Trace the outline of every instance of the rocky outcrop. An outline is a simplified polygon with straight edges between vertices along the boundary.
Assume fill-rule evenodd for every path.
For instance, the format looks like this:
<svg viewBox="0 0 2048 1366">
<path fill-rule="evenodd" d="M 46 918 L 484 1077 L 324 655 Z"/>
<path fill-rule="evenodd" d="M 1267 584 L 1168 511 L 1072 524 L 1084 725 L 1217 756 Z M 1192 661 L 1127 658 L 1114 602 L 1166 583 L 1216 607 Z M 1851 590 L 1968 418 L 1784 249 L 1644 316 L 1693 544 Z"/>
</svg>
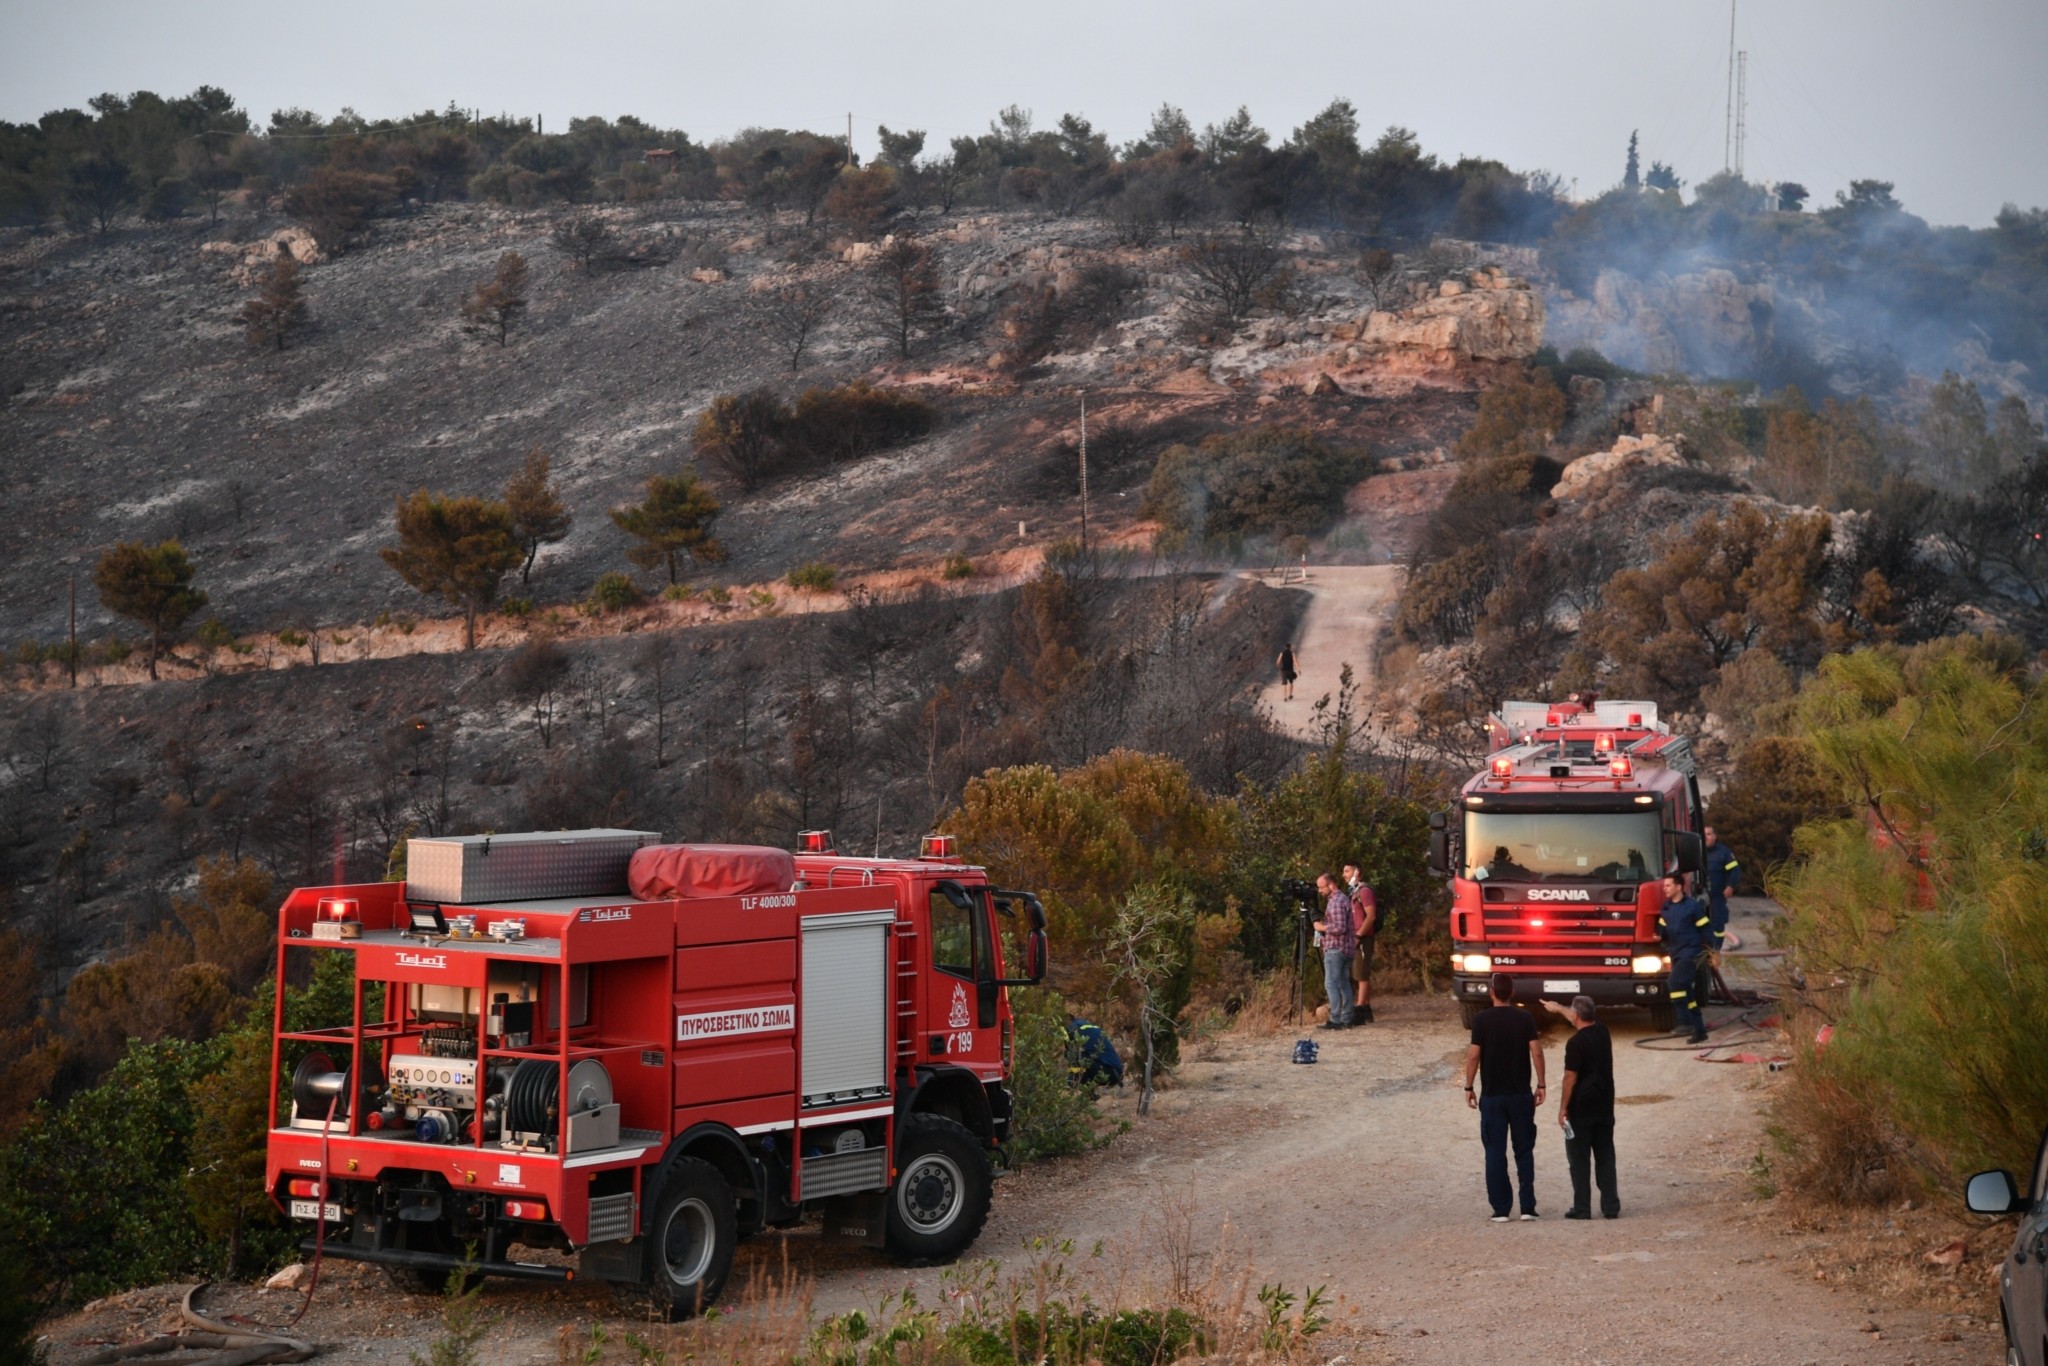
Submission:
<svg viewBox="0 0 2048 1366">
<path fill-rule="evenodd" d="M 1645 436 L 1621 436 L 1609 450 L 1580 457 L 1566 465 L 1558 482 L 1551 491 L 1551 497 L 1560 500 L 1583 500 L 1616 477 L 1627 472 L 1653 466 L 1681 466 L 1687 463 L 1679 437 L 1649 434 Z"/>
<path fill-rule="evenodd" d="M 1375 311 L 1367 315 L 1359 338 L 1364 347 L 1394 369 L 1442 370 L 1470 363 L 1526 360 L 1544 341 L 1546 318 L 1544 299 L 1524 280 L 1508 275 L 1498 267 L 1483 267 L 1463 279 L 1442 280 L 1435 295 L 1401 312 Z"/>
<path fill-rule="evenodd" d="M 205 255 L 233 258 L 228 268 L 236 284 L 247 288 L 268 274 L 280 248 L 289 252 L 300 265 L 313 265 L 325 259 L 311 233 L 296 225 L 276 229 L 251 242 L 213 241 L 202 243 L 199 249 Z"/>
</svg>

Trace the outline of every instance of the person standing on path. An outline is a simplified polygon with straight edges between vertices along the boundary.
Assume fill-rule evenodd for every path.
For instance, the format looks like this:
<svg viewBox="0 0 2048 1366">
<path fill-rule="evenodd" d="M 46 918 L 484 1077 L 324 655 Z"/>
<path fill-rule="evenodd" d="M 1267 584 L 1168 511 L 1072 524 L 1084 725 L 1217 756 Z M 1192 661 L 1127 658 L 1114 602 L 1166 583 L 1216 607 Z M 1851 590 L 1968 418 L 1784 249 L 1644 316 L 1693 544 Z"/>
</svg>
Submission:
<svg viewBox="0 0 2048 1366">
<path fill-rule="evenodd" d="M 1507 1145 L 1512 1137 L 1523 1222 L 1538 1219 L 1534 1187 L 1535 1110 L 1545 1099 L 1544 1062 L 1536 1024 L 1528 1012 L 1512 1005 L 1513 981 L 1506 973 L 1495 973 L 1490 980 L 1491 1006 L 1476 1017 L 1464 1069 L 1467 1106 L 1480 1112 L 1487 1192 L 1493 1223 L 1509 1221 L 1513 1194 L 1507 1164 Z M 1474 1093 L 1475 1073 L 1483 1083 L 1483 1094 Z M 1534 1091 L 1529 1088 L 1533 1069 Z"/>
<path fill-rule="evenodd" d="M 1321 1027 L 1331 1029 L 1348 1028 L 1352 1022 L 1352 962 L 1357 946 L 1351 901 L 1332 875 L 1324 873 L 1317 877 L 1317 891 L 1325 898 L 1324 917 L 1312 923 L 1319 933 L 1323 951 L 1328 1018 Z"/>
<path fill-rule="evenodd" d="M 1660 936 L 1671 958 L 1669 993 L 1675 1014 L 1676 1032 L 1687 1034 L 1689 1043 L 1702 1044 L 1709 1040 L 1701 1010 L 1704 994 L 1702 989 L 1706 954 L 1711 943 L 1709 911 L 1699 899 L 1685 895 L 1683 875 L 1669 874 L 1663 880 L 1665 903 L 1659 915 Z"/>
<path fill-rule="evenodd" d="M 1563 1130 L 1573 1197 L 1566 1219 L 1591 1219 L 1589 1165 L 1599 1187 L 1601 1216 L 1612 1220 L 1620 1215 L 1613 1139 L 1615 1123 L 1612 1043 L 1608 1028 L 1598 1021 L 1596 1008 L 1590 996 L 1575 996 L 1569 1009 L 1546 999 L 1543 1006 L 1572 1023 L 1575 1032 L 1564 1049 L 1564 1078 L 1560 1094 L 1559 1123 Z"/>
<path fill-rule="evenodd" d="M 1285 643 L 1276 660 L 1276 665 L 1279 671 L 1284 688 L 1283 700 L 1293 700 L 1295 683 L 1298 675 L 1295 655 L 1291 643 Z"/>
<path fill-rule="evenodd" d="M 1352 973 L 1356 986 L 1353 1017 L 1354 1023 L 1374 1023 L 1371 1005 L 1371 983 L 1376 937 L 1380 927 L 1380 917 L 1373 888 L 1363 884 L 1361 870 L 1357 864 L 1345 864 L 1342 870 L 1346 891 L 1352 905 L 1357 944 Z"/>
<path fill-rule="evenodd" d="M 1731 848 L 1718 841 L 1715 829 L 1709 825 L 1703 829 L 1712 948 L 1720 952 L 1729 917 L 1727 895 L 1741 881 L 1740 865 Z"/>
</svg>

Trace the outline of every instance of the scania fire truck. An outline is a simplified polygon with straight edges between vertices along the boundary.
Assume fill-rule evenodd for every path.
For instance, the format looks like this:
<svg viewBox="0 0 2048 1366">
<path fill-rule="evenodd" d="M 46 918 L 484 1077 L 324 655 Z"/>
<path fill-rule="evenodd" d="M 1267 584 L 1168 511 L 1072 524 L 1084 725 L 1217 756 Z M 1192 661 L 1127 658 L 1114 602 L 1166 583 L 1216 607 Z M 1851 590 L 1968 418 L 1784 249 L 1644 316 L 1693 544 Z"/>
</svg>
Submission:
<svg viewBox="0 0 2048 1366">
<path fill-rule="evenodd" d="M 667 1317 L 690 1314 L 718 1297 L 739 1237 L 822 1214 L 828 1233 L 919 1262 L 951 1260 L 975 1240 L 989 1211 L 994 1154 L 1009 1131 L 1012 1022 L 1007 989 L 1040 982 L 1046 970 L 1045 914 L 1034 895 L 992 887 L 983 869 L 960 863 L 948 836 L 927 837 L 918 859 L 842 858 L 826 832 L 805 832 L 797 852 L 754 846 L 664 845 L 648 831 L 591 830 L 410 840 L 405 882 L 297 889 L 280 910 L 268 1190 L 285 1212 L 314 1226 L 304 1250 L 380 1264 L 408 1289 L 438 1290 L 452 1274 L 614 1281 Z M 287 1024 L 287 985 L 308 980 L 322 954 L 342 958 L 354 987 L 346 1018 Z M 1006 977 L 1006 938 L 1024 971 Z"/>
<path fill-rule="evenodd" d="M 1690 743 L 1661 722 L 1654 703 L 1576 696 L 1562 703 L 1509 702 L 1487 724 L 1492 753 L 1486 768 L 1463 784 L 1452 810 L 1432 815 L 1431 870 L 1452 880 L 1452 987 L 1467 1025 L 1488 1002 L 1490 975 L 1504 972 L 1514 979 L 1517 1001 L 1590 996 L 1597 1005 L 1646 1005 L 1657 1028 L 1670 1028 L 1669 968 L 1657 927 L 1666 872 L 1695 873 L 1702 861 L 1701 806 Z"/>
</svg>

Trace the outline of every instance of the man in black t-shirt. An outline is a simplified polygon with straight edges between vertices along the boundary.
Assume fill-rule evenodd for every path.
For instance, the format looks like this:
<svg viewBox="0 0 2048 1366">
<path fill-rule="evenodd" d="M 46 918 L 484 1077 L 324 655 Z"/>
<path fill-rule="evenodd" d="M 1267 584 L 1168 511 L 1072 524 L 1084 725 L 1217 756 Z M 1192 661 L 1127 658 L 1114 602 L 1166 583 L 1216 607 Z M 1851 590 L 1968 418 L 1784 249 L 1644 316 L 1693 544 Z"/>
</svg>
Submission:
<svg viewBox="0 0 2048 1366">
<path fill-rule="evenodd" d="M 1618 1218 L 1619 1208 L 1613 1140 L 1615 1091 L 1611 1034 L 1599 1021 L 1592 998 L 1582 995 L 1575 997 L 1569 1010 L 1547 1000 L 1544 1006 L 1570 1021 L 1576 1030 L 1564 1050 L 1564 1080 L 1560 1098 L 1560 1124 L 1566 1134 L 1566 1152 L 1574 1200 L 1565 1217 L 1569 1219 L 1591 1219 L 1589 1164 L 1599 1187 L 1601 1212 L 1604 1218 Z"/>
<path fill-rule="evenodd" d="M 1534 1179 L 1535 1110 L 1545 1099 L 1544 1061 L 1535 1020 L 1525 1011 L 1512 1005 L 1513 981 L 1506 973 L 1495 973 L 1490 982 L 1492 1007 L 1479 1013 L 1474 1022 L 1464 1072 L 1467 1105 L 1480 1111 L 1488 1198 L 1494 1222 L 1508 1222 L 1514 1190 L 1510 1187 L 1506 1148 L 1512 1136 L 1522 1221 L 1537 1220 Z M 1474 1074 L 1481 1078 L 1483 1094 L 1474 1094 Z M 1530 1089 L 1532 1069 L 1535 1083 L 1533 1096 Z"/>
</svg>

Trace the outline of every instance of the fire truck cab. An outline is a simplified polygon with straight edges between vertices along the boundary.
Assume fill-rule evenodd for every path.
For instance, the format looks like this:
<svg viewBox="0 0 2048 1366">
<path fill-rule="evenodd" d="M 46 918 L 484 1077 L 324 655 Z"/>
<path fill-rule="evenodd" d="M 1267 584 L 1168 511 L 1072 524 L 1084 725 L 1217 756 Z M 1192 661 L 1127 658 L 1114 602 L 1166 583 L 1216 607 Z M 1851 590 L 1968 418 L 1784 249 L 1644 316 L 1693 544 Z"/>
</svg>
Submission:
<svg viewBox="0 0 2048 1366">
<path fill-rule="evenodd" d="M 407 882 L 297 889 L 280 911 L 267 1189 L 283 1211 L 313 1226 L 305 1250 L 380 1264 L 407 1289 L 438 1290 L 452 1272 L 545 1280 L 602 1279 L 670 1318 L 695 1312 L 718 1298 L 739 1237 L 822 1214 L 829 1235 L 877 1247 L 911 1263 L 952 1260 L 975 1240 L 989 1211 L 993 1163 L 1010 1126 L 1011 988 L 1042 981 L 1047 962 L 1044 912 L 1033 895 L 992 888 L 983 870 L 957 861 L 949 837 L 928 837 L 918 859 L 842 858 L 826 832 L 805 832 L 800 853 L 752 846 L 662 845 L 651 832 L 592 830 L 409 841 Z M 346 1019 L 287 1022 L 287 984 L 307 982 L 318 955 L 344 956 L 354 988 Z"/>
<path fill-rule="evenodd" d="M 1666 985 L 1669 967 L 1657 926 L 1665 874 L 1698 872 L 1702 861 L 1702 810 L 1690 743 L 1659 720 L 1655 703 L 1576 696 L 1562 703 L 1509 702 L 1487 723 L 1492 750 L 1488 766 L 1463 784 L 1452 810 L 1432 815 L 1431 868 L 1451 880 L 1452 987 L 1467 1025 L 1488 1004 L 1490 975 L 1501 971 L 1513 977 L 1519 1002 L 1589 996 L 1599 1005 L 1646 1005 L 1658 1027 L 1669 1028 L 1672 1013 Z"/>
</svg>

